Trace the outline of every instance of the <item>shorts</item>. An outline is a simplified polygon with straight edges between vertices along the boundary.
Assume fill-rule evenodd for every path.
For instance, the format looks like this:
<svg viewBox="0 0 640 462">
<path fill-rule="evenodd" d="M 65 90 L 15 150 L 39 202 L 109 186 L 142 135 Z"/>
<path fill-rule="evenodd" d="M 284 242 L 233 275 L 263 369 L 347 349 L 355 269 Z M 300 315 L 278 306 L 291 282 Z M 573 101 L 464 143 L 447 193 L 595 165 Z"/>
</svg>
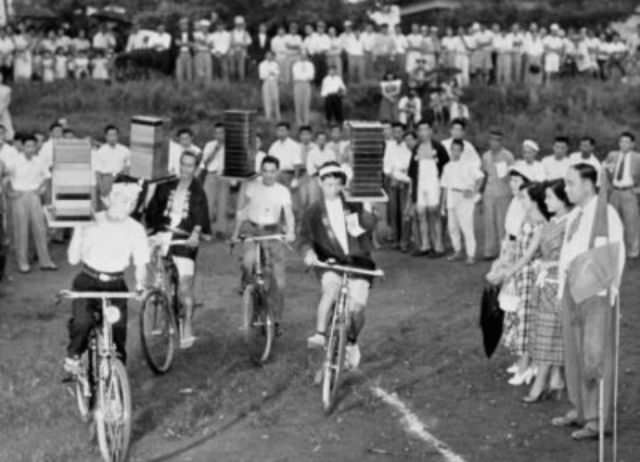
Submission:
<svg viewBox="0 0 640 462">
<path fill-rule="evenodd" d="M 193 277 L 195 272 L 195 261 L 191 258 L 176 256 L 172 256 L 172 259 L 175 265 L 178 272 L 178 275 L 180 278 L 185 277 Z"/>
<path fill-rule="evenodd" d="M 366 306 L 369 294 L 370 284 L 366 279 L 358 278 L 351 278 L 348 283 L 348 289 L 349 293 L 348 306 L 348 311 L 354 311 L 356 306 L 358 310 L 363 308 Z M 323 294 L 330 294 L 334 300 L 337 300 L 339 294 L 342 281 L 341 275 L 332 271 L 326 271 L 322 274 L 321 281 L 322 290 Z"/>
<path fill-rule="evenodd" d="M 440 206 L 440 190 L 438 189 L 432 188 L 432 190 L 418 191 L 417 196 L 416 207 L 421 210 L 428 208 L 434 208 Z"/>
</svg>

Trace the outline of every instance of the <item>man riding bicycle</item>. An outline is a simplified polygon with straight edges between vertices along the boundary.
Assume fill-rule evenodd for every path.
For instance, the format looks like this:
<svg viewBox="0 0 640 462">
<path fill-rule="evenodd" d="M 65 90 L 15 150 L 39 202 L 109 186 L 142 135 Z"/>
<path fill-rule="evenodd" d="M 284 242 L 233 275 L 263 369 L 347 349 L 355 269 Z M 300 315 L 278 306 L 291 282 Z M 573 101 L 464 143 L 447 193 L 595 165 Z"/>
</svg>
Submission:
<svg viewBox="0 0 640 462">
<path fill-rule="evenodd" d="M 333 261 L 338 264 L 369 270 L 375 269 L 375 264 L 371 257 L 372 241 L 372 233 L 375 228 L 377 219 L 371 212 L 370 204 L 361 205 L 346 202 L 342 193 L 348 176 L 336 161 L 323 164 L 318 173 L 321 183 L 322 197 L 310 206 L 304 215 L 301 234 L 301 243 L 305 265 L 312 266 L 319 262 Z M 367 302 L 370 285 L 370 279 L 355 276 L 349 280 L 349 292 L 348 309 L 351 316 L 350 328 L 347 335 L 346 363 L 352 368 L 356 368 L 360 361 L 360 351 L 357 343 L 358 337 L 365 323 L 364 308 Z M 321 281 L 322 295 L 318 306 L 316 332 L 307 340 L 310 348 L 324 347 L 329 313 L 339 294 L 342 279 L 339 273 L 328 270 L 321 270 Z"/>
<path fill-rule="evenodd" d="M 146 266 L 149 261 L 149 251 L 147 238 L 143 226 L 129 216 L 141 190 L 137 183 L 115 182 L 108 196 L 102 198 L 108 210 L 96 213 L 94 222 L 75 229 L 68 251 L 68 259 L 71 265 L 82 264 L 81 270 L 72 283 L 72 290 L 82 292 L 90 291 L 109 292 L 124 292 L 128 291 L 123 274 L 132 260 L 135 267 L 136 291 L 142 291 L 146 280 Z M 72 316 L 68 324 L 70 341 L 64 365 L 65 371 L 71 374 L 78 374 L 80 370 L 80 357 L 88 346 L 88 337 L 95 320 L 94 313 L 100 311 L 100 300 L 75 299 L 72 303 Z M 125 299 L 115 299 L 110 302 L 119 308 L 121 313 L 119 321 L 113 325 L 113 337 L 119 357 L 126 362 L 127 306 Z"/>
<path fill-rule="evenodd" d="M 181 348 L 186 349 L 191 347 L 195 340 L 192 328 L 192 318 L 194 302 L 194 289 L 195 263 L 201 234 L 211 234 L 206 195 L 202 186 L 195 176 L 198 158 L 190 151 L 185 151 L 180 158 L 179 179 L 158 184 L 146 210 L 146 219 L 147 225 L 153 235 L 152 239 L 156 245 L 167 245 L 173 239 L 187 239 L 184 245 L 171 245 L 169 251 L 179 276 L 179 293 L 180 303 L 185 315 L 183 331 L 180 336 Z"/>
<path fill-rule="evenodd" d="M 232 240 L 237 241 L 240 235 L 249 236 L 257 236 L 282 233 L 282 217 L 284 214 L 284 228 L 287 242 L 292 243 L 295 239 L 295 222 L 292 207 L 292 200 L 290 191 L 284 186 L 277 182 L 280 164 L 278 159 L 272 156 L 265 156 L 261 164 L 261 175 L 247 183 L 239 199 L 235 228 Z M 276 335 L 282 335 L 280 324 L 284 307 L 285 269 L 285 250 L 282 242 L 274 240 L 261 242 L 265 255 L 271 269 L 275 286 L 271 288 L 270 295 L 276 326 Z M 251 276 L 256 254 L 255 247 L 258 243 L 244 244 L 243 250 L 242 277 L 243 288 L 248 282 Z"/>
</svg>

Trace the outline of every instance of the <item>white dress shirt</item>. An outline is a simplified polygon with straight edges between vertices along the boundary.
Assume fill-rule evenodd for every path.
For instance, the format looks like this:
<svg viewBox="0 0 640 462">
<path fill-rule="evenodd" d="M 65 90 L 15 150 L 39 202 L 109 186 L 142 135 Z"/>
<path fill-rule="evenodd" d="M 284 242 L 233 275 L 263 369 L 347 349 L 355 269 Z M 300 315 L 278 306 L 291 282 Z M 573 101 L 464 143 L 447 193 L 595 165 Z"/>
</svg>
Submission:
<svg viewBox="0 0 640 462">
<path fill-rule="evenodd" d="M 22 192 L 35 191 L 40 187 L 45 180 L 51 177 L 51 175 L 48 167 L 38 155 L 33 156 L 29 160 L 23 153 L 19 153 L 14 159 L 12 163 L 6 166 L 9 172 L 9 176 L 13 190 Z"/>
<path fill-rule="evenodd" d="M 564 157 L 561 159 L 557 159 L 554 155 L 550 155 L 543 158 L 542 163 L 545 174 L 545 180 L 550 181 L 565 178 L 567 171 L 571 164 L 571 163 L 568 157 Z"/>
<path fill-rule="evenodd" d="M 479 154 L 473 144 L 467 140 L 463 140 L 463 151 L 460 160 L 463 161 L 467 161 L 475 163 L 479 166 L 481 165 L 481 159 Z M 445 148 L 450 158 L 451 156 L 451 149 L 453 138 L 448 138 L 444 140 L 443 139 L 442 144 Z"/>
<path fill-rule="evenodd" d="M 315 75 L 315 68 L 312 62 L 308 60 L 304 60 L 295 62 L 292 67 L 292 77 L 294 81 L 310 82 L 314 79 Z"/>
<path fill-rule="evenodd" d="M 346 53 L 351 56 L 364 56 L 364 50 L 362 42 L 354 33 L 342 33 L 341 36 L 342 46 Z"/>
<path fill-rule="evenodd" d="M 302 164 L 301 151 L 299 143 L 290 138 L 286 138 L 284 141 L 278 140 L 274 141 L 269 150 L 269 155 L 278 159 L 280 163 L 280 170 L 285 171 L 293 171 L 295 167 Z"/>
<path fill-rule="evenodd" d="M 171 46 L 172 38 L 170 34 L 166 32 L 162 33 L 157 33 L 157 32 L 151 36 L 148 43 L 149 48 L 161 51 L 168 50 Z"/>
<path fill-rule="evenodd" d="M 331 43 L 328 34 L 319 34 L 315 32 L 310 35 L 304 39 L 304 47 L 307 53 L 311 55 L 316 54 L 322 53 L 326 53 L 330 49 Z"/>
<path fill-rule="evenodd" d="M 259 177 L 248 183 L 245 193 L 246 203 L 246 218 L 252 222 L 262 226 L 267 226 L 280 223 L 281 217 L 284 209 L 290 207 L 292 203 L 291 194 L 289 190 L 284 186 L 277 182 L 269 186 L 265 185 L 261 177 Z"/>
<path fill-rule="evenodd" d="M 323 98 L 331 95 L 346 91 L 346 87 L 342 78 L 338 75 L 328 75 L 323 78 L 321 89 L 321 95 Z"/>
<path fill-rule="evenodd" d="M 118 143 L 114 146 L 105 143 L 93 153 L 92 168 L 96 173 L 111 174 L 116 175 L 121 172 L 131 164 L 131 154 L 129 149 L 125 146 Z"/>
<path fill-rule="evenodd" d="M 279 64 L 275 61 L 271 60 L 265 60 L 260 63 L 259 68 L 259 76 L 260 80 L 264 81 L 271 80 L 277 80 L 280 74 L 280 68 Z"/>
<path fill-rule="evenodd" d="M 512 51 L 513 47 L 512 36 L 509 34 L 504 35 L 500 34 L 496 34 L 493 39 L 493 48 L 499 53 L 508 53 Z"/>
<path fill-rule="evenodd" d="M 585 160 L 581 152 L 575 152 L 569 155 L 569 162 L 570 166 L 576 165 L 580 163 L 586 163 L 593 166 L 596 170 L 596 171 L 600 172 L 601 168 L 601 163 L 595 155 L 592 154 Z"/>
<path fill-rule="evenodd" d="M 329 223 L 333 231 L 345 254 L 349 253 L 347 229 L 345 214 L 342 199 L 339 197 L 331 200 L 325 200 L 325 204 Z"/>
<path fill-rule="evenodd" d="M 546 175 L 544 167 L 540 161 L 536 161 L 528 163 L 522 159 L 515 162 L 514 167 L 524 175 L 531 181 L 537 182 L 541 182 L 546 180 Z"/>
<path fill-rule="evenodd" d="M 311 176 L 315 175 L 320 167 L 325 163 L 331 161 L 337 161 L 335 152 L 326 145 L 322 149 L 316 145 L 313 149 L 310 150 L 307 156 L 306 167 L 307 173 Z"/>
<path fill-rule="evenodd" d="M 202 152 L 202 160 L 200 166 L 202 169 L 206 168 L 207 172 L 221 174 L 223 173 L 225 153 L 225 149 L 224 145 L 220 147 L 217 153 L 214 158 L 210 161 L 208 165 L 205 164 L 209 158 L 218 148 L 219 144 L 219 140 L 213 140 L 206 143 Z"/>
<path fill-rule="evenodd" d="M 277 35 L 271 39 L 271 50 L 276 56 L 276 57 L 280 58 L 287 54 L 285 36 Z"/>
<path fill-rule="evenodd" d="M 448 208 L 454 208 L 463 200 L 465 191 L 474 191 L 477 182 L 484 177 L 484 174 L 477 164 L 458 160 L 449 162 L 445 164 L 440 181 L 440 186 L 446 190 L 446 202 Z"/>
<path fill-rule="evenodd" d="M 209 43 L 211 47 L 212 54 L 225 55 L 229 53 L 231 42 L 231 34 L 227 31 L 217 31 L 209 34 Z"/>
<path fill-rule="evenodd" d="M 129 217 L 120 222 L 114 222 L 108 219 L 105 212 L 97 212 L 94 222 L 78 227 L 74 231 L 68 251 L 68 262 L 73 265 L 83 263 L 100 272 L 122 272 L 128 268 L 132 259 L 135 266 L 144 266 L 150 261 L 150 251 L 148 241 L 144 227 L 137 221 Z"/>
<path fill-rule="evenodd" d="M 284 36 L 284 41 L 288 55 L 298 55 L 303 48 L 303 41 L 301 36 L 297 34 L 288 34 Z"/>
<path fill-rule="evenodd" d="M 5 142 L 0 145 L 0 162 L 4 167 L 4 168 L 8 170 L 10 165 L 12 165 L 18 157 L 19 153 L 13 146 Z M 2 170 L 0 167 L 0 173 Z"/>
<path fill-rule="evenodd" d="M 398 142 L 395 140 L 391 140 L 386 142 L 385 150 L 383 160 L 383 173 L 398 181 L 408 182 L 409 178 L 407 174 L 412 153 L 404 142 Z"/>
<path fill-rule="evenodd" d="M 202 152 L 200 148 L 194 144 L 185 149 L 182 145 L 170 139 L 169 144 L 169 154 L 168 169 L 170 175 L 179 175 L 180 169 L 180 160 L 184 152 L 187 151 L 194 153 L 196 156 L 200 156 Z"/>
<path fill-rule="evenodd" d="M 38 155 L 43 161 L 48 168 L 51 169 L 53 165 L 53 139 L 49 138 L 44 142 L 40 148 Z"/>
</svg>

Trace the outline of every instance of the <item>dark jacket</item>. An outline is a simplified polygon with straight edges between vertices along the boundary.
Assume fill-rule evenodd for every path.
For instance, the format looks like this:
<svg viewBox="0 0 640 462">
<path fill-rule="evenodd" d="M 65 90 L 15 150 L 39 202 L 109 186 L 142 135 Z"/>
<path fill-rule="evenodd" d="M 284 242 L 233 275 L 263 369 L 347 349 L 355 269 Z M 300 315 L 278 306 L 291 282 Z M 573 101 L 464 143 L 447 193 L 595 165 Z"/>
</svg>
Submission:
<svg viewBox="0 0 640 462">
<path fill-rule="evenodd" d="M 251 35 L 252 42 L 248 49 L 248 53 L 251 59 L 258 63 L 264 60 L 266 54 L 271 48 L 271 35 L 267 33 L 266 40 L 263 47 L 260 43 L 259 35 L 257 32 Z"/>
<path fill-rule="evenodd" d="M 411 180 L 411 199 L 414 204 L 417 200 L 417 185 L 419 170 L 418 153 L 419 143 L 413 150 L 409 165 L 408 174 Z M 449 162 L 449 156 L 443 145 L 439 141 L 431 140 L 432 146 L 436 153 L 436 162 L 439 176 L 441 175 L 445 164 Z"/>
<path fill-rule="evenodd" d="M 182 221 L 178 225 L 179 229 L 191 233 L 196 226 L 200 226 L 202 235 L 211 233 L 206 195 L 200 183 L 194 179 L 189 188 L 189 194 Z M 147 228 L 153 232 L 165 231 L 170 223 L 170 201 L 180 181 L 176 180 L 158 184 L 153 196 L 146 210 L 146 218 Z M 171 250 L 172 255 L 195 258 L 198 249 L 184 246 L 173 246 Z M 184 236 L 174 235 L 172 239 L 184 239 Z"/>
<path fill-rule="evenodd" d="M 377 220 L 373 214 L 363 210 L 362 204 L 358 204 L 346 202 L 343 197 L 343 205 L 345 214 L 358 213 L 359 224 L 366 232 L 358 237 L 353 237 L 347 232 L 349 253 L 345 254 L 330 225 L 324 199 L 320 199 L 311 205 L 304 214 L 300 235 L 302 252 L 306 253 L 309 249 L 313 249 L 321 261 L 333 259 L 339 264 L 353 266 L 365 269 L 375 269 L 375 264 L 371 256 L 372 244 L 372 232 L 375 228 Z"/>
</svg>

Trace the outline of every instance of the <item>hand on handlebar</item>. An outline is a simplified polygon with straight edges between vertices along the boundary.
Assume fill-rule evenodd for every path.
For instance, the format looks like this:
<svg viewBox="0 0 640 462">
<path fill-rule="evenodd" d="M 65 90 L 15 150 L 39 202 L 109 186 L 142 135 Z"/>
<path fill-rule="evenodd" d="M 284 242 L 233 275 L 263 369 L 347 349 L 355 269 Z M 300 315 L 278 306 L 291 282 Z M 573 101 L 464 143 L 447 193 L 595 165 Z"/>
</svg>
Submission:
<svg viewBox="0 0 640 462">
<path fill-rule="evenodd" d="M 309 250 L 306 254 L 304 258 L 304 264 L 309 267 L 311 267 L 315 265 L 319 262 L 318 258 L 316 254 L 313 250 Z"/>
<path fill-rule="evenodd" d="M 190 238 L 186 239 L 185 245 L 189 247 L 194 247 L 192 248 L 198 247 L 199 243 L 199 237 L 196 233 L 192 233 L 189 237 Z"/>
</svg>

